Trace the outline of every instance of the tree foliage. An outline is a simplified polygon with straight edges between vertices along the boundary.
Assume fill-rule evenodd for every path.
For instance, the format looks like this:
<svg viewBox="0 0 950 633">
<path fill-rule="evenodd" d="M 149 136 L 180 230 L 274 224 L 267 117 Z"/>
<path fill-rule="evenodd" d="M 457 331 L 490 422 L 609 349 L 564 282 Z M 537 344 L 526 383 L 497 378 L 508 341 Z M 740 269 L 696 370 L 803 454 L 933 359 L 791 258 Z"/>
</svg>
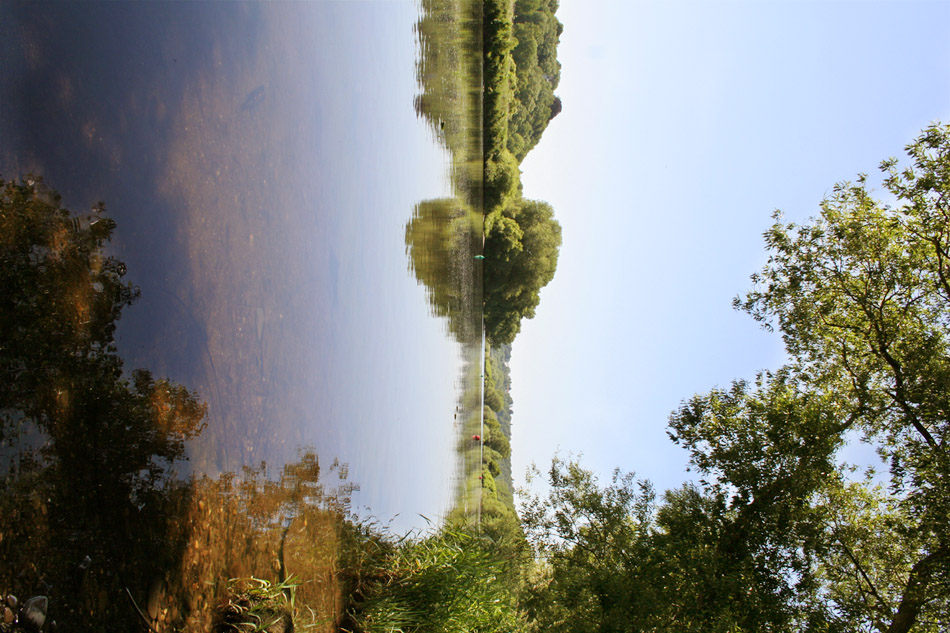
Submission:
<svg viewBox="0 0 950 633">
<path fill-rule="evenodd" d="M 820 394 L 832 394 L 837 402 L 835 436 L 852 431 L 874 445 L 889 467 L 892 504 L 905 519 L 904 536 L 891 545 L 904 551 L 903 589 L 889 599 L 868 577 L 866 587 L 881 614 L 876 618 L 866 615 L 867 624 L 889 631 L 906 631 L 935 617 L 930 610 L 939 604 L 945 615 L 950 592 L 945 582 L 950 576 L 950 459 L 946 444 L 950 413 L 950 206 L 950 126 L 932 126 L 907 148 L 913 164 L 901 169 L 893 158 L 882 163 L 885 189 L 898 201 L 893 207 L 873 199 L 865 177 L 836 186 L 831 197 L 823 202 L 820 216 L 803 227 L 777 222 L 765 236 L 771 255 L 767 266 L 754 279 L 756 288 L 737 304 L 767 326 L 780 328 L 792 361 L 791 367 L 808 389 Z M 854 568 L 864 565 L 855 557 Z"/>
<path fill-rule="evenodd" d="M 712 632 L 796 630 L 788 625 L 794 615 L 788 607 L 779 570 L 743 548 L 724 546 L 724 533 L 739 522 L 722 498 L 690 485 L 666 493 L 658 505 L 651 484 L 616 470 L 608 484 L 602 486 L 594 474 L 573 461 L 555 460 L 547 474 L 548 496 L 531 498 L 521 509 L 526 531 L 542 563 L 524 589 L 523 604 L 539 630 L 573 632 L 668 631 L 707 631 Z"/>
<path fill-rule="evenodd" d="M 510 343 L 519 331 L 521 318 L 532 318 L 540 300 L 539 291 L 554 277 L 561 240 L 561 230 L 549 204 L 539 201 L 521 200 L 505 209 L 493 226 L 486 239 L 485 252 L 486 262 L 484 284 L 484 308 L 486 332 L 492 343 Z"/>
<path fill-rule="evenodd" d="M 553 94 L 559 83 L 561 66 L 557 59 L 557 46 L 564 27 L 555 16 L 559 0 L 518 0 L 515 4 L 514 27 L 514 37 L 517 43 L 512 51 L 516 74 L 514 95 L 508 133 L 508 148 L 520 163 L 526 155 L 539 141 L 550 120 L 561 111 L 561 101 Z"/>
<path fill-rule="evenodd" d="M 529 498 L 522 506 L 522 515 L 526 533 L 540 558 L 544 560 L 552 573 L 558 574 L 558 560 L 570 565 L 579 564 L 578 570 L 593 563 L 599 567 L 601 561 L 618 570 L 634 560 L 635 551 L 629 548 L 639 537 L 642 527 L 649 525 L 653 514 L 654 494 L 648 482 L 636 480 L 633 473 L 614 472 L 610 484 L 602 488 L 593 473 L 582 468 L 577 462 L 555 457 L 545 477 L 550 491 L 546 498 L 537 497 Z M 535 468 L 530 474 L 529 482 L 542 474 Z M 566 579 L 570 584 L 577 581 L 568 577 L 578 574 L 567 574 Z"/>
<path fill-rule="evenodd" d="M 549 477 L 551 495 L 526 506 L 525 522 L 546 562 L 541 581 L 528 592 L 527 603 L 549 630 L 619 631 L 612 609 L 625 610 L 629 631 L 745 631 L 938 632 L 950 621 L 950 539 L 947 434 L 950 400 L 950 126 L 932 126 L 907 148 L 913 165 L 902 169 L 894 159 L 883 162 L 884 187 L 896 202 L 889 206 L 873 199 L 865 177 L 836 186 L 817 217 L 801 226 L 777 221 L 765 235 L 770 257 L 748 294 L 734 303 L 766 326 L 781 331 L 790 359 L 784 368 L 688 399 L 670 418 L 670 437 L 688 450 L 700 483 L 669 492 L 653 512 L 636 511 L 630 500 L 639 499 L 629 477 L 600 488 L 580 466 L 556 462 Z M 872 445 L 890 470 L 887 485 L 878 484 L 872 469 L 864 476 L 842 461 L 841 448 L 858 439 Z"/>
</svg>

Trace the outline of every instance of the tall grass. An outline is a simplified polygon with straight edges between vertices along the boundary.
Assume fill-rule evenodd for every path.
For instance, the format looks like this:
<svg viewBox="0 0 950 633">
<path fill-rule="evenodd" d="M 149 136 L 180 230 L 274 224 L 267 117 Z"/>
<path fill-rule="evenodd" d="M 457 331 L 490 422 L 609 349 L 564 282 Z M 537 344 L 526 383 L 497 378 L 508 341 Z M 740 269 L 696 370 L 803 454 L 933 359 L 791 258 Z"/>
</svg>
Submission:
<svg viewBox="0 0 950 633">
<path fill-rule="evenodd" d="M 523 622 L 518 611 L 512 582 L 515 575 L 509 565 L 498 557 L 491 540 L 462 531 L 443 530 L 420 539 L 403 539 L 374 564 L 382 565 L 379 573 L 369 575 L 377 581 L 362 589 L 363 600 L 351 607 L 350 620 L 358 630 L 367 633 L 418 633 L 506 632 L 522 628 Z"/>
</svg>

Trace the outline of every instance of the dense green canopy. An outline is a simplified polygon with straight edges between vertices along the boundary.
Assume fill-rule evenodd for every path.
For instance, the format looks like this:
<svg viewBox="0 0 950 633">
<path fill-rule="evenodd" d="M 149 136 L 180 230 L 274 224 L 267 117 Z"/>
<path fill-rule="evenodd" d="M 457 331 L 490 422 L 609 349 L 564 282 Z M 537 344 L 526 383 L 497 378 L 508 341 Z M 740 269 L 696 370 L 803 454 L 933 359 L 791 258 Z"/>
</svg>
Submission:
<svg viewBox="0 0 950 633">
<path fill-rule="evenodd" d="M 488 233 L 485 246 L 484 314 L 487 336 L 495 343 L 510 343 L 519 331 L 522 318 L 532 318 L 540 300 L 539 291 L 554 277 L 561 240 L 561 229 L 553 214 L 551 206 L 544 202 L 523 199 L 505 208 Z"/>
<path fill-rule="evenodd" d="M 558 6 L 558 0 L 518 0 L 515 5 L 514 34 L 517 43 L 511 54 L 515 63 L 516 83 L 508 134 L 508 148 L 520 162 L 538 142 L 549 121 L 561 111 L 561 101 L 553 94 L 559 83 L 561 66 L 557 59 L 557 45 L 564 26 L 554 17 Z"/>
</svg>

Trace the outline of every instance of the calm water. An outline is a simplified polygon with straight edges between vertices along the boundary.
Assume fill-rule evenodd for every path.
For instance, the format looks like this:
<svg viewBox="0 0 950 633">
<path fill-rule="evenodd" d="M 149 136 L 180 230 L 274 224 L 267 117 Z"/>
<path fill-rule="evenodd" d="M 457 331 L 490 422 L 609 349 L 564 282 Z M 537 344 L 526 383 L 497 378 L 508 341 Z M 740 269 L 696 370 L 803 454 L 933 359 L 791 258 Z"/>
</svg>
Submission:
<svg viewBox="0 0 950 633">
<path fill-rule="evenodd" d="M 26 410 L 34 391 L 4 405 L 2 463 L 9 486 L 0 535 L 0 591 L 41 592 L 94 618 L 128 612 L 128 602 L 114 591 L 127 586 L 154 625 L 184 620 L 200 628 L 221 575 L 300 573 L 299 564 L 332 586 L 334 526 L 303 508 L 316 497 L 341 514 L 355 511 L 402 530 L 439 520 L 456 498 L 460 425 L 481 410 L 471 391 L 479 359 L 478 268 L 470 256 L 482 243 L 471 209 L 455 212 L 439 202 L 452 194 L 453 163 L 437 130 L 415 113 L 418 8 L 410 2 L 300 3 L 41 4 L 5 2 L 0 7 L 0 174 L 8 181 L 29 173 L 40 177 L 36 197 L 55 189 L 72 212 L 85 215 L 100 200 L 116 225 L 105 251 L 128 266 L 123 279 L 140 289 L 141 297 L 123 310 L 114 335 L 126 377 L 136 367 L 173 382 L 136 392 L 149 409 L 184 419 L 188 403 L 207 406 L 206 416 L 184 436 L 183 451 L 163 451 L 174 434 L 162 425 L 136 430 L 130 422 L 83 429 L 75 416 L 34 424 Z M 104 381 L 56 369 L 53 409 L 70 412 Z M 443 306 L 420 282 L 425 260 L 430 273 L 457 289 Z M 330 614 L 340 597 L 312 582 L 307 590 Z M 54 350 L 36 362 L 41 369 L 71 355 Z M 112 479 L 123 482 L 118 493 L 106 490 Z M 192 392 L 173 398 L 175 384 Z"/>
</svg>

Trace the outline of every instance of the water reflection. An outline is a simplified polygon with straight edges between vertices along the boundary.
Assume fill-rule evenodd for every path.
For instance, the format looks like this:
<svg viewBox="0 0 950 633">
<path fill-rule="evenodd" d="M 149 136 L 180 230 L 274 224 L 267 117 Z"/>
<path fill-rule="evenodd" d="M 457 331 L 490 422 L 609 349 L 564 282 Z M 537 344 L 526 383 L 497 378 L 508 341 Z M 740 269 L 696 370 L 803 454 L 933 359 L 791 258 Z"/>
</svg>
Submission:
<svg viewBox="0 0 950 633">
<path fill-rule="evenodd" d="M 481 212 L 481 186 L 483 174 L 482 129 L 482 47 L 482 5 L 473 1 L 445 2 L 434 0 L 422 0 L 421 14 L 414 27 L 419 49 L 416 66 L 416 79 L 420 89 L 414 100 L 417 114 L 425 119 L 433 133 L 451 151 L 453 188 L 456 195 Z"/>
<path fill-rule="evenodd" d="M 0 467 L 0 592 L 48 597 L 48 617 L 65 630 L 127 630 L 136 619 L 154 630 L 209 630 L 251 610 L 254 585 L 228 583 L 228 578 L 260 578 L 297 599 L 299 622 L 320 630 L 357 629 L 356 601 L 385 593 L 396 550 L 369 521 L 351 517 L 353 506 L 368 505 L 386 521 L 402 510 L 410 526 L 447 513 L 453 449 L 465 426 L 479 419 L 480 325 L 480 106 L 470 72 L 479 57 L 451 52 L 444 60 L 469 73 L 438 97 L 429 89 L 447 66 L 424 55 L 414 69 L 411 5 L 114 4 L 43 5 L 9 2 L 0 6 L 0 52 L 6 67 L 0 82 L 0 166 L 4 174 L 43 173 L 70 202 L 105 199 L 111 208 L 71 215 L 40 179 L 5 182 L 0 347 Z M 451 154 L 451 185 L 441 180 L 446 153 L 431 144 L 413 109 L 413 71 L 426 68 L 418 112 Z M 437 319 L 428 319 L 417 280 L 427 288 Z M 415 32 L 424 43 L 432 32 L 425 16 Z M 415 278 L 404 274 L 407 249 Z"/>
<path fill-rule="evenodd" d="M 91 214 L 76 217 L 60 207 L 58 197 L 31 177 L 22 183 L 2 182 L 0 302 L 0 365 L 3 375 L 0 397 L 3 480 L 0 514 L 0 554 L 3 586 L 22 593 L 40 590 L 55 597 L 62 620 L 76 619 L 99 600 L 105 620 L 115 616 L 112 603 L 119 577 L 129 584 L 161 572 L 178 557 L 185 543 L 169 519 L 190 497 L 190 487 L 174 479 L 175 464 L 184 457 L 184 441 L 202 432 L 206 408 L 186 387 L 155 378 L 146 370 L 137 370 L 126 380 L 113 336 L 121 311 L 135 300 L 138 291 L 122 280 L 126 265 L 102 252 L 115 226 L 99 206 Z M 97 564 L 80 567 L 87 558 Z"/>
<path fill-rule="evenodd" d="M 485 362 L 482 314 L 484 241 L 483 222 L 483 50 L 482 5 L 474 1 L 453 3 L 423 0 L 421 15 L 415 26 L 419 49 L 415 76 L 420 89 L 414 101 L 416 112 L 451 155 L 452 196 L 418 202 L 405 230 L 406 250 L 410 260 L 410 269 L 423 287 L 432 313 L 447 320 L 449 330 L 462 347 L 464 361 L 458 382 L 459 397 L 455 417 L 457 464 L 456 491 L 452 519 L 479 524 L 484 479 L 480 447 L 469 438 L 483 434 L 482 393 Z"/>
<path fill-rule="evenodd" d="M 425 524 L 419 515 L 442 516 L 450 505 L 455 381 L 463 357 L 444 324 L 427 316 L 422 290 L 405 273 L 405 222 L 419 199 L 446 195 L 445 152 L 434 143 L 413 111 L 416 7 L 408 3 L 242 3 L 233 8 L 219 3 L 96 3 L 41 5 L 13 2 L 0 4 L 0 49 L 6 70 L 0 78 L 0 168 L 6 176 L 30 171 L 45 175 L 74 207 L 103 198 L 121 227 L 109 250 L 126 262 L 143 295 L 125 314 L 115 340 L 130 366 L 145 366 L 196 391 L 208 406 L 205 432 L 188 443 L 183 472 L 215 476 L 265 461 L 277 467 L 296 459 L 298 446 L 313 446 L 325 463 L 339 457 L 350 465 L 363 487 L 354 502 L 406 528 Z"/>
<path fill-rule="evenodd" d="M 330 487 L 322 482 L 318 455 L 308 450 L 273 474 L 265 464 L 218 476 L 179 477 L 186 442 L 204 431 L 207 407 L 188 389 L 138 368 L 127 378 L 113 338 L 117 320 L 138 297 L 138 291 L 124 280 L 126 264 L 104 252 L 116 226 L 100 205 L 83 217 L 70 214 L 41 182 L 31 177 L 23 182 L 0 182 L 0 303 L 0 367 L 3 373 L 0 394 L 0 489 L 0 588 L 23 597 L 36 593 L 48 596 L 49 615 L 71 630 L 125 628 L 137 614 L 149 624 L 205 631 L 223 617 L 219 607 L 228 597 L 227 577 L 275 578 L 277 584 L 303 578 L 294 591 L 313 611 L 312 623 L 334 624 L 342 606 L 337 563 L 340 535 L 346 528 L 353 485 L 347 481 L 347 468 L 334 462 Z"/>
<path fill-rule="evenodd" d="M 480 340 L 480 296 L 474 283 L 478 261 L 473 256 L 481 251 L 481 213 L 476 213 L 458 197 L 423 201 L 417 206 L 406 228 L 406 242 L 412 271 L 419 282 L 425 286 L 432 313 L 448 320 L 450 330 L 458 341 L 470 344 Z"/>
</svg>

